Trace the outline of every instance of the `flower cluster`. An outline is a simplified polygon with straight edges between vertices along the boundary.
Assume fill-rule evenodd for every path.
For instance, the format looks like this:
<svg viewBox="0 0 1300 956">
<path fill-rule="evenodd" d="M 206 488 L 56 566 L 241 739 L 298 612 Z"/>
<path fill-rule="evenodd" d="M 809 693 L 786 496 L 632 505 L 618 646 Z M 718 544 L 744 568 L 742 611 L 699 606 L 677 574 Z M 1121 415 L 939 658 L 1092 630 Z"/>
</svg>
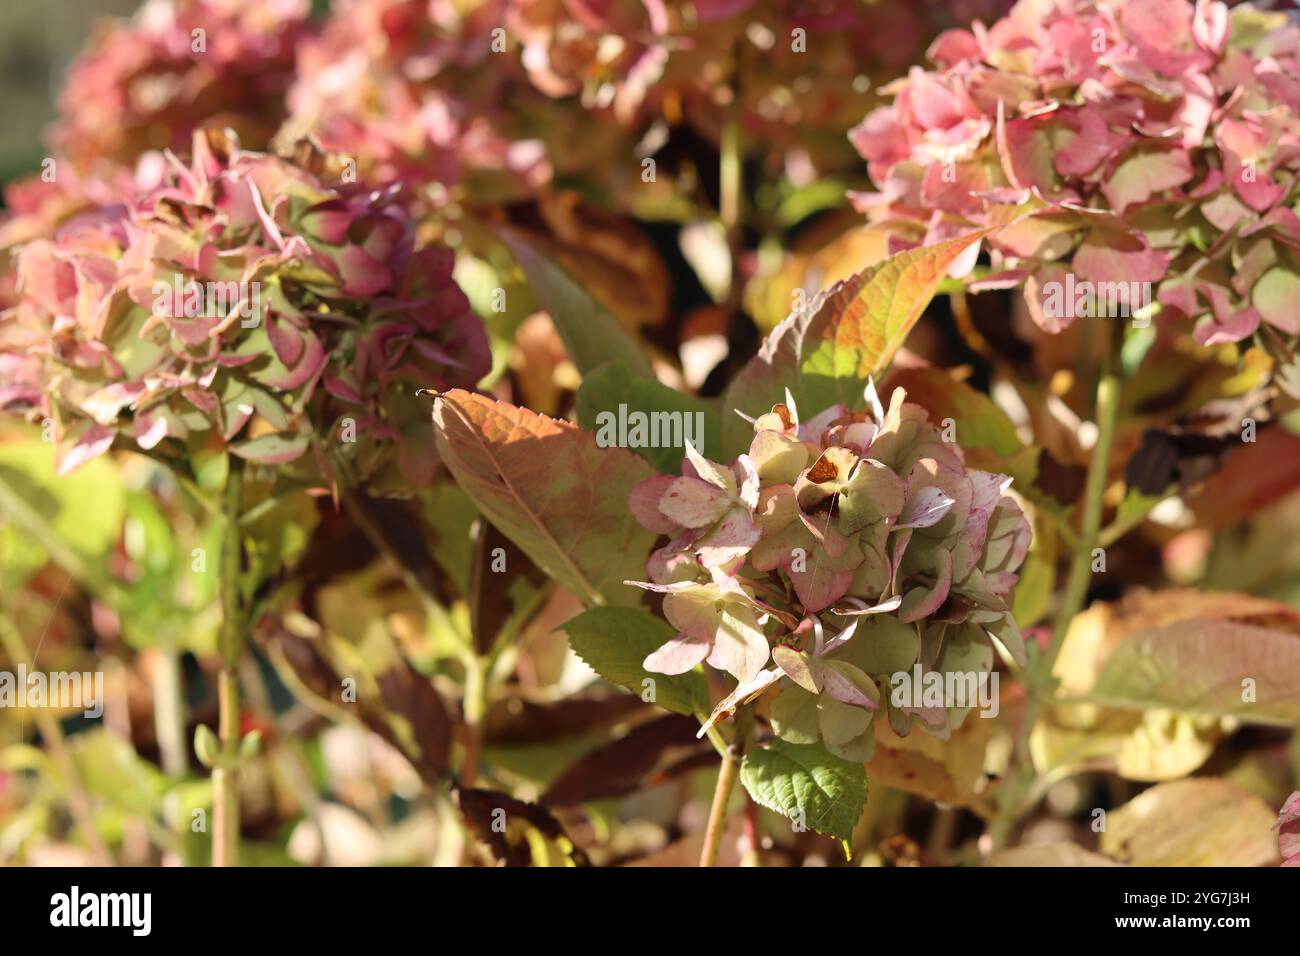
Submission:
<svg viewBox="0 0 1300 956">
<path fill-rule="evenodd" d="M 33 408 L 58 425 L 64 471 L 107 449 L 119 435 L 148 451 L 165 442 L 188 448 L 215 442 L 250 460 L 284 464 L 301 459 L 310 447 L 327 477 L 369 477 L 386 461 L 395 440 L 427 431 L 427 407 L 414 400 L 414 389 L 475 384 L 491 365 L 485 333 L 451 274 L 452 255 L 440 247 L 416 248 L 414 226 L 395 189 L 371 192 L 327 184 L 337 179 L 317 154 L 301 149 L 298 163 L 242 149 L 231 135 L 212 130 L 196 133 L 189 165 L 172 158 L 160 185 L 130 200 L 75 217 L 50 237 L 23 244 L 15 256 L 20 301 L 0 315 L 0 360 L 7 371 L 3 405 Z M 409 482 L 422 479 L 433 467 L 425 449 L 401 440 L 398 459 Z"/>
<path fill-rule="evenodd" d="M 363 176 L 374 181 L 403 182 L 417 191 L 433 183 L 440 196 L 471 170 L 485 169 L 519 183 L 537 186 L 551 177 L 540 143 L 526 137 L 507 137 L 496 127 L 502 118 L 501 102 L 513 100 L 518 90 L 507 90 L 512 70 L 508 59 L 492 54 L 492 29 L 501 29 L 495 4 L 481 4 L 462 14 L 451 6 L 418 0 L 342 0 L 318 34 L 301 42 L 296 78 L 288 94 L 289 128 L 312 135 L 327 149 L 355 159 Z"/>
<path fill-rule="evenodd" d="M 833 751 L 860 758 L 871 746 L 870 722 L 881 703 L 876 681 L 921 663 L 927 670 L 973 669 L 988 674 L 994 661 L 990 632 L 1017 658 L 1024 652 L 1008 603 L 1030 541 L 1030 529 L 1003 476 L 966 468 L 963 455 L 898 388 L 886 410 L 870 387 L 866 413 L 837 404 L 802 424 L 791 398 L 756 420 L 751 448 L 729 466 L 709 462 L 688 445 L 682 476 L 659 475 L 634 488 L 628 504 L 641 524 L 672 539 L 649 559 L 650 582 L 628 582 L 663 595 L 663 614 L 680 633 L 644 661 L 648 671 L 682 674 L 704 661 L 735 676 L 745 697 L 778 682 L 782 689 L 772 712 L 779 733 L 823 739 Z M 942 734 L 961 721 L 964 708 L 891 707 L 891 721 L 905 732 L 914 716 L 929 730 Z M 824 640 L 824 629 L 836 619 L 849 624 L 833 638 Z"/>
<path fill-rule="evenodd" d="M 1023 1 L 993 26 L 948 31 L 937 38 L 928 52 L 935 70 L 916 68 L 893 86 L 894 102 L 873 112 L 850 134 L 880 192 L 855 197 L 861 211 L 899 225 L 897 243 L 933 242 L 985 221 L 994 204 L 1038 199 L 1044 207 L 991 242 L 994 272 L 976 287 L 1025 285 L 1027 303 L 1036 323 L 1051 333 L 1066 327 L 1079 311 L 1050 301 L 1070 273 L 1070 285 L 1150 283 L 1163 310 L 1197 321 L 1194 335 L 1204 344 L 1242 340 L 1263 326 L 1288 335 L 1300 334 L 1300 220 L 1294 208 L 1300 159 L 1300 30 L 1280 15 L 1204 0 L 1119 0 L 1102 4 L 1088 0 Z M 1124 291 L 1122 305 L 1134 310 L 1146 305 Z"/>
<path fill-rule="evenodd" d="M 285 95 L 294 74 L 296 46 L 308 31 L 309 0 L 188 0 L 178 3 L 150 0 L 131 22 L 110 22 L 103 27 L 87 49 L 72 65 L 59 102 L 59 117 L 49 136 L 52 146 L 84 168 L 106 160 L 130 166 L 146 150 L 187 149 L 193 131 L 204 126 L 232 127 L 251 146 L 265 146 L 285 116 Z"/>
<path fill-rule="evenodd" d="M 477 175 L 495 199 L 524 197 L 552 180 L 581 175 L 601 181 L 616 158 L 637 155 L 649 122 L 667 123 L 649 139 L 682 125 L 717 143 L 737 91 L 747 150 L 763 147 L 779 170 L 787 153 L 797 154 L 795 169 L 806 180 L 812 168 L 850 169 L 854 158 L 841 132 L 879 99 L 874 84 L 909 63 L 944 25 L 1007 10 L 1008 0 L 974 0 L 918 6 L 907 0 L 884 0 L 867 8 L 851 0 L 622 0 L 599 4 L 552 0 L 504 0 L 453 5 L 417 0 L 339 0 L 320 32 L 302 42 L 289 106 L 292 128 L 315 135 L 326 148 L 358 159 L 364 175 L 420 186 L 431 181 L 447 185 Z"/>
</svg>

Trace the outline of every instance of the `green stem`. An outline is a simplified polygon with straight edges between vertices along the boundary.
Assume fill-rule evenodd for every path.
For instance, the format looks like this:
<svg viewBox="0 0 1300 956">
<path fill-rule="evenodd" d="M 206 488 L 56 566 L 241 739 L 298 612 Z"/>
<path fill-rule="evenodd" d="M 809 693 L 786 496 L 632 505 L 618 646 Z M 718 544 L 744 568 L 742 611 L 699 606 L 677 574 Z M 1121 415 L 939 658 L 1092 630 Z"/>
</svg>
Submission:
<svg viewBox="0 0 1300 956">
<path fill-rule="evenodd" d="M 483 660 L 470 650 L 466 663 L 466 679 L 463 702 L 463 752 L 459 784 L 465 788 L 475 787 L 482 742 L 481 724 L 488 706 L 488 682 Z"/>
<path fill-rule="evenodd" d="M 1033 771 L 1029 745 L 1031 734 L 1041 710 L 1053 697 L 1052 673 L 1072 621 L 1083 610 L 1092 574 L 1093 552 L 1099 543 L 1105 492 L 1120 406 L 1121 383 L 1115 360 L 1116 336 L 1108 329 L 1095 398 L 1095 416 L 1098 432 L 1084 491 L 1081 527 L 1073 548 L 1065 592 L 1057 612 L 1049 645 L 1026 675 L 1029 693 L 1016 739 L 1015 757 L 1019 772 L 1011 774 L 1003 786 L 998 815 L 990 831 L 995 849 L 1002 847 L 1012 825 L 1027 804 L 1029 795 L 1033 790 Z"/>
<path fill-rule="evenodd" d="M 1054 625 L 1050 645 L 1040 661 L 1039 674 L 1043 681 L 1048 681 L 1072 620 L 1083 608 L 1092 574 L 1093 551 L 1098 545 L 1104 502 L 1104 496 L 1117 423 L 1121 385 L 1119 377 L 1114 367 L 1113 350 L 1108 341 L 1096 395 L 1096 420 L 1098 435 L 1087 477 L 1082 525 L 1077 545 L 1074 549 L 1065 595 Z"/>
<path fill-rule="evenodd" d="M 734 322 L 742 304 L 744 276 L 742 270 L 744 211 L 743 153 L 741 131 L 741 92 L 739 86 L 739 64 L 737 64 L 731 87 L 732 101 L 727 105 L 720 138 L 719 175 L 719 218 L 723 228 L 731 262 L 731 275 L 726 304 L 729 320 Z M 738 58 L 744 46 L 738 44 L 736 54 Z"/>
<path fill-rule="evenodd" d="M 246 621 L 243 611 L 242 588 L 242 534 L 238 523 L 242 502 L 242 472 L 237 459 L 232 458 L 223 503 L 226 525 L 220 561 L 220 591 L 223 618 L 220 637 L 221 669 L 218 676 L 218 689 L 220 757 L 212 771 L 214 820 L 212 865 L 220 867 L 237 866 L 239 850 L 239 779 L 240 709 L 237 667 L 243 644 Z"/>
</svg>

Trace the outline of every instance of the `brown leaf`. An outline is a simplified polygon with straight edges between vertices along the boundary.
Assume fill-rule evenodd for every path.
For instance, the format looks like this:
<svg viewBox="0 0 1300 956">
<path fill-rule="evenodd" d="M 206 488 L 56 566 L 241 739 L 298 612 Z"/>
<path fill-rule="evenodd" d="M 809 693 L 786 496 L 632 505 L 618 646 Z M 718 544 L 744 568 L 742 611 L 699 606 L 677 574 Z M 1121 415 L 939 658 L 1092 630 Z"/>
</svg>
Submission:
<svg viewBox="0 0 1300 956">
<path fill-rule="evenodd" d="M 555 843 L 578 866 L 589 865 L 586 855 L 571 839 L 560 822 L 544 806 L 519 800 L 501 792 L 484 789 L 455 788 L 454 797 L 465 822 L 475 837 L 487 846 L 498 863 L 507 866 L 528 866 L 533 862 L 532 851 L 526 837 L 519 829 L 520 822 L 530 826 Z"/>
<path fill-rule="evenodd" d="M 568 422 L 557 420 L 457 388 L 439 396 L 433 412 L 439 454 L 460 485 L 496 527 L 509 536 L 537 565 L 589 604 L 636 604 L 640 595 L 622 582 L 641 578 L 656 535 L 638 525 L 627 506 L 627 495 L 636 484 L 654 474 L 646 460 L 623 448 L 601 448 L 593 435 Z"/>
<path fill-rule="evenodd" d="M 1235 783 L 1216 778 L 1194 778 L 1156 785 L 1108 815 L 1107 825 L 1100 838 L 1102 852 L 1117 860 L 1139 866 L 1263 866 L 1279 862 L 1273 830 L 1276 815 L 1264 801 Z"/>
<path fill-rule="evenodd" d="M 1259 429 L 1255 442 L 1234 443 L 1223 459 L 1221 467 L 1187 498 L 1187 503 L 1196 515 L 1200 525 L 1215 529 L 1228 527 L 1287 495 L 1300 486 L 1300 438 L 1281 427 Z"/>
<path fill-rule="evenodd" d="M 960 806 L 979 807 L 987 800 L 988 790 L 979 789 L 983 778 L 983 759 L 992 721 L 971 714 L 947 742 L 915 730 L 905 738 L 897 737 L 886 720 L 875 720 L 876 746 L 871 761 L 866 764 L 868 777 L 873 783 L 891 787 L 929 799 Z"/>
<path fill-rule="evenodd" d="M 471 631 L 476 652 L 480 655 L 487 655 L 513 613 L 519 611 L 522 603 L 538 598 L 548 579 L 520 548 L 487 521 L 480 519 L 473 528 L 473 560 L 470 571 L 470 599 Z"/>
<path fill-rule="evenodd" d="M 1068 687 L 1104 702 L 1167 707 L 1191 712 L 1224 713 L 1270 722 L 1300 722 L 1300 610 L 1272 600 L 1244 594 L 1168 588 L 1160 591 L 1135 593 L 1114 604 L 1096 606 L 1078 618 L 1068 634 L 1057 672 Z M 1243 700 L 1243 680 L 1254 681 L 1257 700 Z"/>
<path fill-rule="evenodd" d="M 518 699 L 500 700 L 489 709 L 483 724 L 483 742 L 486 747 L 519 747 L 551 742 L 589 733 L 639 711 L 648 712 L 652 710 L 635 695 L 618 694 L 594 698 L 574 697 L 549 703 L 536 703 Z"/>
<path fill-rule="evenodd" d="M 713 753 L 709 743 L 697 741 L 698 721 L 682 715 L 667 715 L 649 721 L 634 728 L 621 738 L 586 754 L 566 770 L 551 785 L 542 799 L 548 805 L 566 805 L 628 794 L 648 783 L 647 778 L 668 752 L 682 748 Z"/>
</svg>

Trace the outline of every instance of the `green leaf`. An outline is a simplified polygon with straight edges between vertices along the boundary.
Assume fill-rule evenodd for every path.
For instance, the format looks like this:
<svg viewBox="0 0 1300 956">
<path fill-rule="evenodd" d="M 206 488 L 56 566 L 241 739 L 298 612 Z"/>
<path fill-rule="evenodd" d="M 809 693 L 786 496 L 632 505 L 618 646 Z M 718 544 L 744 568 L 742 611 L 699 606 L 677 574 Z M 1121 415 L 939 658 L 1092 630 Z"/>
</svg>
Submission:
<svg viewBox="0 0 1300 956">
<path fill-rule="evenodd" d="M 642 412 L 646 421 L 655 424 L 660 438 L 653 447 L 626 446 L 647 460 L 661 473 L 679 474 L 684 453 L 684 437 L 687 430 L 698 441 L 702 431 L 704 457 L 715 460 L 721 459 L 721 420 L 715 407 L 706 401 L 682 393 L 654 381 L 635 377 L 621 362 L 613 362 L 600 368 L 585 377 L 576 397 L 576 410 L 581 427 L 597 432 L 598 444 L 618 444 L 619 422 L 628 420 L 620 411 L 625 408 L 626 416 Z M 670 441 L 663 441 L 665 431 L 669 433 Z M 605 436 L 613 436 L 613 441 L 606 442 Z M 653 434 L 647 425 L 647 437 Z"/>
<path fill-rule="evenodd" d="M 609 361 L 621 361 L 633 374 L 653 380 L 654 376 L 649 363 L 634 339 L 595 298 L 585 291 L 569 273 L 545 257 L 519 234 L 503 229 L 500 235 L 529 281 L 530 288 L 540 304 L 550 316 L 571 360 L 583 376 Z"/>
<path fill-rule="evenodd" d="M 1300 296 L 1300 274 L 1283 267 L 1275 267 L 1260 277 L 1253 287 L 1251 293 L 1252 304 L 1266 321 L 1287 331 L 1293 331 L 1295 324 L 1295 303 Z"/>
<path fill-rule="evenodd" d="M 471 532 L 473 524 L 481 516 L 472 500 L 461 488 L 451 481 L 443 480 L 426 489 L 420 489 L 418 500 L 423 519 L 430 532 L 433 559 L 455 584 L 459 595 L 469 594 L 473 551 Z"/>
<path fill-rule="evenodd" d="M 110 590 L 103 559 L 119 538 L 125 509 L 125 491 L 115 467 L 104 457 L 94 459 L 67 475 L 56 475 L 54 445 L 36 441 L 8 443 L 0 447 L 0 523 L 11 523 L 61 567 L 103 595 Z M 23 567 L 33 571 L 36 557 L 27 549 L 27 557 L 21 563 L 4 567 L 3 580 L 12 580 L 15 587 L 23 583 L 16 577 Z"/>
<path fill-rule="evenodd" d="M 761 805 L 827 835 L 843 840 L 850 838 L 865 805 L 868 791 L 866 771 L 863 765 L 835 757 L 820 746 L 795 744 L 776 739 L 745 756 L 740 773 L 742 783 L 753 799 Z"/>
<path fill-rule="evenodd" d="M 281 464 L 296 460 L 307 450 L 309 440 L 306 435 L 291 433 L 272 433 L 232 444 L 229 448 L 230 453 L 251 461 L 262 464 Z"/>
<path fill-rule="evenodd" d="M 949 267 L 969 247 L 1004 223 L 949 240 L 896 254 L 828 288 L 801 311 L 791 314 L 771 332 L 757 355 L 730 384 L 723 406 L 754 417 L 769 410 L 789 389 L 806 418 L 839 401 L 858 408 L 863 402 L 862 392 L 868 378 L 883 372 L 937 291 Z M 741 452 L 752 437 L 748 425 L 740 418 L 723 418 L 724 451 L 729 454 Z"/>
<path fill-rule="evenodd" d="M 195 751 L 200 763 L 204 766 L 211 768 L 216 764 L 220 756 L 220 745 L 215 734 L 210 727 L 205 724 L 200 724 L 196 729 L 194 741 Z"/>
<path fill-rule="evenodd" d="M 710 706 L 708 690 L 704 677 L 698 670 L 675 676 L 647 672 L 642 665 L 644 658 L 674 636 L 675 630 L 662 620 L 639 608 L 602 607 L 591 609 L 573 618 L 563 625 L 575 653 L 603 677 L 640 695 L 650 686 L 654 689 L 654 703 L 668 710 L 688 715 L 707 712 Z M 646 685 L 645 680 L 653 680 L 653 685 Z"/>
<path fill-rule="evenodd" d="M 44 522 L 62 541 L 85 557 L 100 558 L 117 542 L 125 509 L 125 492 L 111 462 L 102 458 L 93 460 L 67 475 L 57 476 L 54 464 L 55 449 L 53 444 L 32 441 L 0 445 L 0 477 Z"/>
<path fill-rule="evenodd" d="M 643 459 L 621 448 L 599 448 L 594 436 L 569 423 L 459 389 L 438 396 L 433 416 L 439 454 L 459 484 L 492 523 L 516 544 L 544 571 L 590 605 L 636 603 L 640 593 L 622 582 L 644 577 L 646 560 L 657 536 L 637 524 L 627 506 L 628 494 L 634 486 L 655 473 Z"/>
</svg>

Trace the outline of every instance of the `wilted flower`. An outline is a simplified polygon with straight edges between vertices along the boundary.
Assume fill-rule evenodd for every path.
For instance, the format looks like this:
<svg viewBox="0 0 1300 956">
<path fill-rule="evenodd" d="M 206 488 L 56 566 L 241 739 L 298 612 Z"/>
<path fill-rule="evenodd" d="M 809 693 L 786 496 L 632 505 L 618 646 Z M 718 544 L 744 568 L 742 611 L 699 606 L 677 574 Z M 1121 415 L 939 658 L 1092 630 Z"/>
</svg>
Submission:
<svg viewBox="0 0 1300 956">
<path fill-rule="evenodd" d="M 929 48 L 934 71 L 916 68 L 893 86 L 894 102 L 871 113 L 851 134 L 880 193 L 855 197 L 861 209 L 898 226 L 898 246 L 942 239 L 984 222 L 993 205 L 1036 197 L 1046 203 L 1040 212 L 989 240 L 995 270 L 974 288 L 1025 285 L 1030 314 L 1045 331 L 1058 331 L 1081 313 L 1096 314 L 1099 287 L 1126 315 L 1147 306 L 1138 283 L 1150 283 L 1162 308 L 1196 320 L 1195 337 L 1206 344 L 1241 340 L 1264 324 L 1289 335 L 1299 334 L 1300 221 L 1293 206 L 1300 159 L 1300 30 L 1281 15 L 1205 0 L 1149 0 L 1026 2 L 992 26 L 946 31 Z"/>
<path fill-rule="evenodd" d="M 642 526 L 673 538 L 649 559 L 650 583 L 628 582 L 664 594 L 664 614 L 680 633 L 643 663 L 648 670 L 678 674 L 704 661 L 732 674 L 742 685 L 719 709 L 780 684 L 772 715 L 778 731 L 791 739 L 820 738 L 834 751 L 859 760 L 870 754 L 872 716 L 882 705 L 881 682 L 920 663 L 928 670 L 962 669 L 988 674 L 993 666 L 992 636 L 1023 663 L 1023 645 L 1010 610 L 1010 597 L 1030 542 L 1030 529 L 1016 501 L 1008 495 L 1009 477 L 966 468 L 961 447 L 944 440 L 921 407 L 906 402 L 903 389 L 894 390 L 887 410 L 870 387 L 866 413 L 836 405 L 802 424 L 792 398 L 756 420 L 750 450 L 729 467 L 710 462 L 688 447 L 681 477 L 660 474 L 632 490 L 628 504 Z M 905 734 L 914 716 L 931 732 L 944 734 L 962 722 L 967 706 L 934 707 L 918 702 L 889 707 L 891 724 Z M 823 635 L 835 620 L 843 629 L 829 641 Z"/>
<path fill-rule="evenodd" d="M 186 150 L 193 132 L 203 126 L 232 127 L 250 146 L 265 147 L 285 116 L 285 95 L 293 75 L 295 46 L 308 31 L 309 1 L 299 0 L 149 0 L 131 21 L 107 23 L 73 64 L 59 101 L 59 117 L 49 136 L 56 150 L 86 168 L 103 159 L 128 165 L 148 149 Z"/>
<path fill-rule="evenodd" d="M 414 398 L 415 388 L 474 384 L 490 367 L 486 335 L 451 275 L 452 255 L 445 248 L 415 248 L 414 225 L 394 189 L 372 192 L 330 186 L 315 154 L 301 152 L 302 164 L 241 149 L 230 135 L 210 130 L 195 135 L 193 161 L 188 166 L 173 158 L 163 184 L 127 202 L 75 218 L 49 239 L 30 240 L 15 256 L 20 302 L 0 316 L 0 357 L 26 368 L 34 355 L 43 363 L 39 401 L 30 386 L 6 395 L 6 405 L 38 405 L 58 426 L 63 471 L 107 449 L 119 435 L 146 450 L 223 446 L 249 460 L 285 465 L 312 449 L 327 477 L 368 477 L 383 463 L 395 440 L 427 432 L 427 408 Z M 398 457 L 409 481 L 419 480 L 433 465 L 425 447 L 403 439 Z"/>
</svg>

